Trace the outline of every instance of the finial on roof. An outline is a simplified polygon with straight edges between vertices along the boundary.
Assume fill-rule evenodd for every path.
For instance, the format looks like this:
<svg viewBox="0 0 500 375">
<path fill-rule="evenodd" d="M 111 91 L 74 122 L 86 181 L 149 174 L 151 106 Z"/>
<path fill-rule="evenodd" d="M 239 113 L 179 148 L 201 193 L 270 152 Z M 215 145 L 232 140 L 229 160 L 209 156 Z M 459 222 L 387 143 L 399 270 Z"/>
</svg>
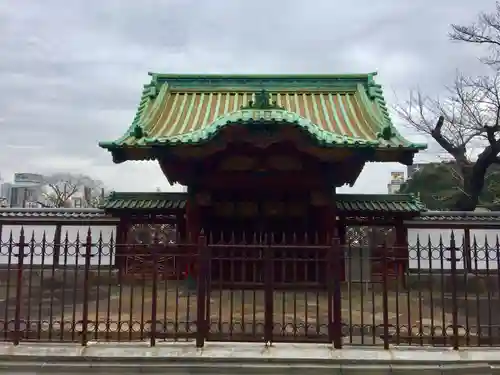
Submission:
<svg viewBox="0 0 500 375">
<path fill-rule="evenodd" d="M 242 110 L 249 109 L 285 109 L 282 107 L 278 106 L 276 101 L 271 101 L 271 95 L 264 89 L 260 90 L 262 91 L 255 93 L 255 100 L 249 101 L 248 105 L 240 107 Z"/>
<path fill-rule="evenodd" d="M 131 133 L 132 133 L 131 135 L 137 139 L 143 138 L 145 135 L 145 133 L 142 127 L 138 124 L 136 124 L 133 129 Z"/>
<path fill-rule="evenodd" d="M 382 130 L 377 135 L 378 137 L 383 139 L 387 141 L 391 140 L 395 135 L 391 126 L 389 125 L 387 125 L 382 128 Z"/>
</svg>

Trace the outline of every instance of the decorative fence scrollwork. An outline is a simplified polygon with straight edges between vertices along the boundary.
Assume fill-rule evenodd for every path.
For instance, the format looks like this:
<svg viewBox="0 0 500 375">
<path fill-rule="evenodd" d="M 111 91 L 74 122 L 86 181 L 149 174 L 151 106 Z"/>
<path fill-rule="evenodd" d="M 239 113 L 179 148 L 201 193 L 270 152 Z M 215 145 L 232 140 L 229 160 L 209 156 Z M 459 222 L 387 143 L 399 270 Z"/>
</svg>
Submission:
<svg viewBox="0 0 500 375">
<path fill-rule="evenodd" d="M 178 240 L 176 226 L 171 224 L 134 224 L 129 229 L 127 236 L 127 242 L 125 246 L 122 255 L 125 259 L 125 274 L 130 276 L 145 275 L 151 274 L 155 264 L 159 273 L 168 278 L 176 276 L 176 270 L 179 268 L 176 263 L 176 260 L 172 253 L 177 247 Z M 154 257 L 151 250 L 154 246 L 156 249 L 156 253 Z"/>
</svg>

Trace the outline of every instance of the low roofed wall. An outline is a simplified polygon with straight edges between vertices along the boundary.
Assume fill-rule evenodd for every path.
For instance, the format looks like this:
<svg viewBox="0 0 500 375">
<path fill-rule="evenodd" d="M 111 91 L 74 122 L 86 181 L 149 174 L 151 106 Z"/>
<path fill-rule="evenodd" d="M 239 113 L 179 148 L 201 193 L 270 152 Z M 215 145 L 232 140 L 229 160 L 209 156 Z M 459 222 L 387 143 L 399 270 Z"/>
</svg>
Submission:
<svg viewBox="0 0 500 375">
<path fill-rule="evenodd" d="M 0 257 L 0 267 L 10 262 L 16 262 L 15 259 L 8 259 L 6 247 L 11 237 L 15 242 L 19 241 L 21 230 L 23 230 L 26 243 L 33 243 L 40 246 L 44 242 L 50 246 L 56 241 L 56 229 L 60 228 L 60 242 L 62 247 L 66 243 L 70 248 L 66 255 L 65 264 L 83 264 L 83 255 L 78 256 L 74 250 L 75 246 L 79 246 L 85 242 L 89 232 L 92 239 L 92 252 L 97 254 L 101 241 L 108 249 L 108 254 L 116 240 L 116 233 L 119 219 L 111 216 L 99 209 L 55 209 L 51 208 L 39 209 L 2 209 L 0 211 L 0 238 L 2 243 Z M 41 251 L 36 251 L 29 263 L 36 265 L 52 265 L 55 257 L 49 256 L 42 256 Z M 105 259 L 101 257 L 100 264 L 113 264 L 114 260 L 110 256 Z M 97 258 L 90 261 L 97 262 Z"/>
<path fill-rule="evenodd" d="M 467 250 L 482 249 L 493 246 L 499 242 L 500 212 L 477 213 L 473 212 L 431 212 L 424 212 L 410 220 L 404 222 L 408 234 L 409 256 L 409 269 L 451 269 L 450 261 L 446 259 L 442 265 L 441 257 L 423 256 L 418 257 L 415 248 L 428 246 L 443 246 L 448 253 L 452 234 L 455 241 L 456 247 L 461 251 Z M 76 243 L 78 237 L 81 242 L 90 231 L 94 245 L 100 240 L 108 245 L 116 242 L 116 235 L 119 218 L 101 209 L 59 209 L 49 208 L 39 209 L 19 208 L 15 209 L 4 208 L 0 210 L 0 238 L 4 244 L 11 235 L 14 240 L 18 240 L 22 228 L 24 232 L 25 240 L 41 243 L 44 239 L 48 242 L 53 242 L 56 234 L 56 228 L 60 226 L 62 242 Z M 496 256 L 494 263 L 491 259 L 477 260 L 472 266 L 478 269 L 497 269 Z M 459 262 L 456 269 L 464 269 L 464 262 Z M 50 260 L 44 259 L 45 264 L 49 264 Z M 4 261 L 0 255 L 0 265 Z"/>
</svg>

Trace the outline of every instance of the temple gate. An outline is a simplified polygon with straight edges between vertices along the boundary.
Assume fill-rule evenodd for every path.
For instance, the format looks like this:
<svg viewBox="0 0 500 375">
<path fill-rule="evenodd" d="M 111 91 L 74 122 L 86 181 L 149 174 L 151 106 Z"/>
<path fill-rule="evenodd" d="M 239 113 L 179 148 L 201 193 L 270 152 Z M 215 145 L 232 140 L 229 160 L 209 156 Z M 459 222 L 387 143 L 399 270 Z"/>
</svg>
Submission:
<svg viewBox="0 0 500 375">
<path fill-rule="evenodd" d="M 215 264 L 211 270 L 213 280 L 226 279 L 234 266 L 252 281 L 262 279 L 264 272 L 257 257 L 254 263 L 234 259 L 235 249 L 242 244 L 258 242 L 260 247 L 281 246 L 273 255 L 276 259 L 273 275 L 282 281 L 308 282 L 311 274 L 318 281 L 325 280 L 326 272 L 307 265 L 298 270 L 286 264 L 286 257 L 308 257 L 306 249 L 316 244 L 326 246 L 337 238 L 341 247 L 347 245 L 346 228 L 351 223 L 358 225 L 390 225 L 396 233 L 397 242 L 402 243 L 401 222 L 424 209 L 413 196 L 354 196 L 337 194 L 336 189 L 346 184 L 353 185 L 367 162 L 398 162 L 408 165 L 412 163 L 414 154 L 427 146 L 406 141 L 391 123 L 380 86 L 374 82 L 374 74 L 317 76 L 237 76 L 152 74 L 152 81 L 145 87 L 136 116 L 129 130 L 115 142 L 101 142 L 100 146 L 110 151 L 116 163 L 132 160 L 157 160 L 169 183 L 179 183 L 188 187 L 188 192 L 182 197 L 183 214 L 174 214 L 181 238 L 196 240 L 202 231 L 217 252 L 216 244 L 234 248 L 230 259 Z M 128 215 L 147 214 L 163 215 L 172 214 L 166 202 L 172 199 L 167 193 L 162 196 L 162 204 L 139 207 L 133 201 L 144 201 L 138 193 L 119 209 L 113 197 L 107 202 L 108 210 L 114 210 L 127 221 Z"/>
</svg>

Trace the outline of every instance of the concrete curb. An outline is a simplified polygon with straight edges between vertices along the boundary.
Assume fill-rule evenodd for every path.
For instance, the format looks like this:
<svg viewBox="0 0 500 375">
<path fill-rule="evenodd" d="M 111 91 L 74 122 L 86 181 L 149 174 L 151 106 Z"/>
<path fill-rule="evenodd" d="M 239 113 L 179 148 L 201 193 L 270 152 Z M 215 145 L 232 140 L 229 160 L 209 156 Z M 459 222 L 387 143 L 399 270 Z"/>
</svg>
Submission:
<svg viewBox="0 0 500 375">
<path fill-rule="evenodd" d="M 24 343 L 18 346 L 7 344 L 0 344 L 0 373 L 62 374 L 73 373 L 114 374 L 160 373 L 179 374 L 288 374 L 313 374 L 326 375 L 367 373 L 372 375 L 377 374 L 434 374 L 452 373 L 459 374 L 500 374 L 500 349 L 464 349 L 457 351 L 438 348 L 394 348 L 387 350 L 376 348 L 346 348 L 336 351 L 331 345 L 309 344 L 278 344 L 268 347 L 261 344 L 245 343 L 208 343 L 204 349 L 196 349 L 193 343 L 162 343 L 150 348 L 146 343 L 92 343 L 86 347 L 64 344 L 30 344 Z"/>
<path fill-rule="evenodd" d="M 334 365 L 322 367 L 280 366 L 271 365 L 253 366 L 244 365 L 227 367 L 218 365 L 208 366 L 168 366 L 164 365 L 134 366 L 123 365 L 101 366 L 90 364 L 78 366 L 46 365 L 35 366 L 21 363 L 4 365 L 0 361 L 0 374 L 10 374 L 19 373 L 32 375 L 37 374 L 72 374 L 76 375 L 87 374 L 101 375 L 108 374 L 119 374 L 123 375 L 140 373 L 149 374 L 162 374 L 185 375 L 189 374 L 232 375 L 236 374 L 247 375 L 302 375 L 306 374 L 331 375 L 355 375 L 360 374 L 381 375 L 396 374 L 400 375 L 411 374 L 439 375 L 444 374 L 484 375 L 495 374 L 489 365 L 483 364 L 460 366 L 404 366 L 392 365 L 388 366 L 363 364 L 357 365 Z"/>
</svg>

